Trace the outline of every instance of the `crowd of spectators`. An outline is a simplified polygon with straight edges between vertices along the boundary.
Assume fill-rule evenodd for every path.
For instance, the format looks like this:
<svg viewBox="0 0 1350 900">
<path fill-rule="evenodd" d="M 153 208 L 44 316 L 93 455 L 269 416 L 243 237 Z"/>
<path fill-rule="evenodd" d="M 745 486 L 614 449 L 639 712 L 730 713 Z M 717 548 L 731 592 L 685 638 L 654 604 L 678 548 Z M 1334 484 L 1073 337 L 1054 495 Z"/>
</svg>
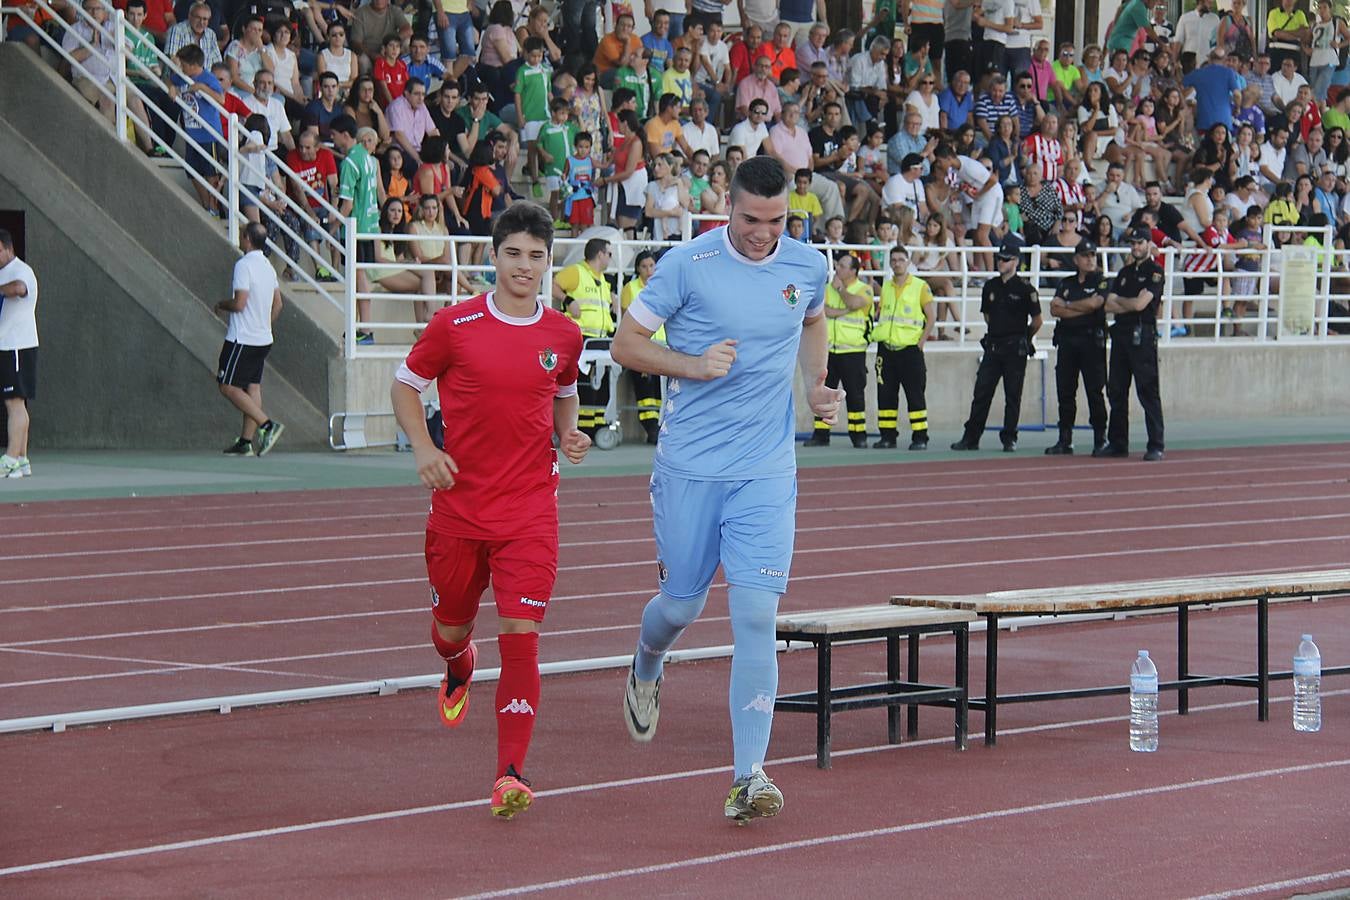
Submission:
<svg viewBox="0 0 1350 900">
<path fill-rule="evenodd" d="M 973 266 L 992 270 L 992 249 L 1011 231 L 1031 245 L 1072 247 L 1080 236 L 1114 246 L 1128 226 L 1150 225 L 1159 244 L 1199 249 L 1184 257 L 1188 292 L 1204 290 L 1219 254 L 1259 249 L 1263 223 L 1304 227 L 1287 239 L 1314 241 L 1330 227 L 1342 247 L 1350 242 L 1350 29 L 1324 0 L 1303 11 L 1296 0 L 1278 0 L 1259 29 L 1240 0 L 1221 11 L 1205 0 L 1172 22 L 1166 1 L 1125 0 L 1098 44 L 1051 46 L 1036 0 L 905 0 L 880 3 L 859 31 L 829 27 L 823 0 L 738 0 L 740 24 L 733 31 L 722 20 L 730 0 L 688 0 L 683 10 L 645 7 L 646 34 L 626 3 L 562 0 L 557 9 L 506 0 L 482 8 L 465 0 L 316 0 L 275 7 L 264 0 L 117 0 L 127 11 L 132 46 L 152 40 L 181 62 L 189 79 L 141 80 L 162 109 L 186 108 L 210 125 L 215 113 L 195 97 L 205 93 L 241 115 L 241 146 L 279 151 L 310 188 L 332 202 L 354 199 L 338 176 L 343 151 L 333 125 L 351 126 L 377 166 L 369 222 L 401 232 L 433 222 L 445 234 L 488 234 L 494 217 L 522 196 L 548 204 L 560 226 L 580 231 L 599 222 L 658 240 L 684 235 L 687 214 L 725 215 L 728 183 L 740 162 L 759 153 L 774 157 L 794 176 L 789 233 L 798 240 L 924 246 L 934 270 L 955 267 L 950 250 L 971 244 Z M 262 163 L 248 168 L 261 205 L 280 208 L 274 194 L 288 193 L 313 214 L 308 236 L 334 229 L 315 202 Z M 388 283 L 425 289 L 428 280 L 397 269 L 399 260 L 422 261 L 418 241 L 377 245 Z M 85 58 L 75 82 L 107 80 L 106 66 Z"/>
</svg>

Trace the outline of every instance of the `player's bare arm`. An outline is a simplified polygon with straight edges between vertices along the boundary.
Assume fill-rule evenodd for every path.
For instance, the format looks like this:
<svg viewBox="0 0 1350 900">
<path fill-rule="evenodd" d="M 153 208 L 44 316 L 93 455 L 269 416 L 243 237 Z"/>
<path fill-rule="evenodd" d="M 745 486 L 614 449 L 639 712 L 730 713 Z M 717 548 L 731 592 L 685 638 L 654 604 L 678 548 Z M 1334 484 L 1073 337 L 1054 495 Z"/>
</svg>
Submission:
<svg viewBox="0 0 1350 900">
<path fill-rule="evenodd" d="M 838 411 L 845 394 L 842 388 L 830 388 L 825 385 L 828 357 L 828 326 L 824 314 L 804 320 L 801 342 L 799 346 L 798 359 L 804 382 L 808 387 L 808 404 L 814 414 L 830 425 L 836 424 Z"/>
<path fill-rule="evenodd" d="M 454 475 L 458 473 L 458 467 L 450 455 L 436 447 L 430 436 L 424 416 L 420 392 L 396 380 L 391 389 L 391 398 L 394 414 L 401 429 L 407 435 L 412 448 L 419 477 L 426 487 L 433 490 L 451 488 L 454 484 Z"/>
<path fill-rule="evenodd" d="M 559 441 L 559 448 L 567 459 L 574 464 L 581 464 L 591 445 L 591 439 L 577 428 L 579 404 L 579 396 L 573 393 L 572 396 L 555 398 L 553 402 L 554 429 Z"/>
<path fill-rule="evenodd" d="M 697 380 L 712 380 L 728 374 L 736 358 L 736 339 L 725 339 L 705 349 L 701 355 L 693 356 L 675 351 L 655 343 L 651 339 L 654 333 L 638 324 L 630 314 L 626 314 L 620 324 L 611 347 L 611 357 L 625 368 L 645 373 Z"/>
</svg>

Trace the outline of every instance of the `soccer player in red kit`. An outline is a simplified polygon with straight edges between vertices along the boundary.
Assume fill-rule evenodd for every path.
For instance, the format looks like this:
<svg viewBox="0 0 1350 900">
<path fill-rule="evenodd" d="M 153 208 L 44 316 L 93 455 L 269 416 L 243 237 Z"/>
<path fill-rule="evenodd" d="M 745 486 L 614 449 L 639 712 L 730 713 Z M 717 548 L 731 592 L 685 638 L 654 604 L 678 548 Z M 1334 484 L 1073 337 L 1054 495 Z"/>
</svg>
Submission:
<svg viewBox="0 0 1350 900">
<path fill-rule="evenodd" d="M 493 815 L 508 819 L 529 806 L 534 796 L 522 773 L 539 703 L 538 631 L 554 587 L 558 554 L 557 487 L 560 467 L 550 437 L 556 433 L 562 453 L 574 464 L 582 461 L 592 441 L 577 428 L 577 379 L 582 337 L 575 323 L 539 301 L 540 280 L 551 263 L 552 217 L 539 205 L 519 201 L 503 213 L 493 229 L 497 290 L 437 312 L 397 373 L 391 391 L 395 416 L 411 442 L 420 480 L 433 491 L 425 547 L 433 611 L 432 642 L 448 667 L 438 698 L 442 723 L 453 728 L 463 722 L 476 655 L 472 635 L 481 597 L 491 580 L 499 617 L 500 678 L 497 686 L 498 764 L 491 805 Z M 428 434 L 420 395 L 436 381 L 444 423 L 444 452 L 436 447 Z"/>
</svg>

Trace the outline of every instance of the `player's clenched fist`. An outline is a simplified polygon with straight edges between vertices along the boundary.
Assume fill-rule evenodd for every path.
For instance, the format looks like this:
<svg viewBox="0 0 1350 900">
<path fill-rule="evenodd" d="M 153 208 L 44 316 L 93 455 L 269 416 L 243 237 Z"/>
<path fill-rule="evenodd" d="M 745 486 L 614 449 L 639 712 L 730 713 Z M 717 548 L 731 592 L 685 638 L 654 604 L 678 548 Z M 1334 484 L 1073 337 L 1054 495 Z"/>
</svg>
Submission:
<svg viewBox="0 0 1350 900">
<path fill-rule="evenodd" d="M 579 430 L 573 429 L 564 435 L 560 436 L 559 446 L 566 458 L 573 464 L 578 464 L 582 462 L 592 444 L 591 438 Z"/>
<path fill-rule="evenodd" d="M 451 456 L 431 444 L 427 448 L 415 450 L 415 460 L 420 479 L 425 486 L 433 490 L 452 488 L 455 482 L 454 475 L 458 473 L 457 465 Z"/>
<path fill-rule="evenodd" d="M 809 404 L 814 415 L 830 426 L 836 424 L 839 407 L 845 395 L 843 388 L 830 388 L 825 385 L 826 373 L 822 371 L 818 376 L 809 394 Z"/>
<path fill-rule="evenodd" d="M 735 348 L 738 342 L 732 339 L 726 339 L 707 348 L 699 358 L 697 371 L 694 377 L 700 380 L 712 380 L 727 375 L 737 356 Z"/>
</svg>

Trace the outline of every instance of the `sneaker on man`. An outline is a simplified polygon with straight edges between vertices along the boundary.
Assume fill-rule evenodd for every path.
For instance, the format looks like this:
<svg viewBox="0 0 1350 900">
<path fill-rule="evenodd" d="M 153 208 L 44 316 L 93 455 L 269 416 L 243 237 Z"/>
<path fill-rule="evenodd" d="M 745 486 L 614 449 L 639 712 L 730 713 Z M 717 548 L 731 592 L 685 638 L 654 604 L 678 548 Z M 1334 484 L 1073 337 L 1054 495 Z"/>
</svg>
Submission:
<svg viewBox="0 0 1350 900">
<path fill-rule="evenodd" d="M 251 457 L 256 455 L 254 449 L 253 444 L 249 441 L 241 437 L 235 443 L 224 449 L 223 453 L 230 456 L 247 457 Z"/>
<path fill-rule="evenodd" d="M 472 680 L 472 672 L 467 680 L 457 683 L 455 687 L 450 687 L 450 676 L 447 670 L 447 675 L 443 678 L 438 695 L 439 713 L 443 724 L 447 727 L 456 727 L 462 723 L 467 712 L 469 687 Z M 472 661 L 471 667 L 476 664 L 476 645 L 470 642 L 468 649 Z"/>
<path fill-rule="evenodd" d="M 724 816 L 742 825 L 753 817 L 773 817 L 783 809 L 784 801 L 782 793 L 758 765 L 752 769 L 751 774 L 738 779 L 734 782 L 724 804 Z"/>
<path fill-rule="evenodd" d="M 497 780 L 494 786 L 491 802 L 491 815 L 505 819 L 510 819 L 530 806 L 534 797 L 529 781 L 520 776 L 513 767 L 508 767 L 507 773 Z"/>
<path fill-rule="evenodd" d="M 285 427 L 282 423 L 273 421 L 258 430 L 258 443 L 257 456 L 264 456 L 270 451 L 279 439 Z"/>
<path fill-rule="evenodd" d="M 32 471 L 30 461 L 27 456 L 21 456 L 16 459 L 18 459 L 23 477 L 29 477 L 32 475 Z"/>
<path fill-rule="evenodd" d="M 0 456 L 0 477 L 11 478 L 17 479 L 23 477 L 22 465 L 19 458 L 13 457 L 6 454 Z"/>
<path fill-rule="evenodd" d="M 625 723 L 632 739 L 638 742 L 649 742 L 653 739 L 659 718 L 659 693 L 663 675 L 652 681 L 639 680 L 636 676 L 635 669 L 630 666 L 630 671 L 625 692 L 624 705 L 624 715 Z"/>
<path fill-rule="evenodd" d="M 373 333 L 369 331 L 358 330 L 356 333 L 355 343 L 362 346 L 373 345 L 375 342 Z"/>
</svg>

